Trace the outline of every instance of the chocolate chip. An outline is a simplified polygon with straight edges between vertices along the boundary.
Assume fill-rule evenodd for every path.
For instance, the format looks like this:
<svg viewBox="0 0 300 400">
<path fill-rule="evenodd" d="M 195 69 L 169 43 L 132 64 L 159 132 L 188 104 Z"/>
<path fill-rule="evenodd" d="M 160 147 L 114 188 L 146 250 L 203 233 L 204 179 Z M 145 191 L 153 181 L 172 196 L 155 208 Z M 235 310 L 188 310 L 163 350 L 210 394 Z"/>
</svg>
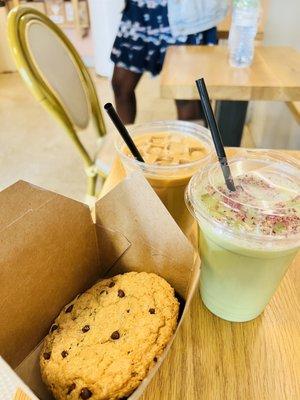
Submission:
<svg viewBox="0 0 300 400">
<path fill-rule="evenodd" d="M 158 361 L 157 357 L 154 357 L 153 360 L 155 363 Z"/>
<path fill-rule="evenodd" d="M 109 285 L 110 289 L 111 288 L 115 286 L 115 282 L 112 281 Z"/>
<path fill-rule="evenodd" d="M 122 298 L 125 297 L 125 294 L 123 290 L 119 289 L 118 292 L 118 297 Z"/>
<path fill-rule="evenodd" d="M 49 360 L 51 356 L 51 352 L 46 352 L 42 354 L 44 355 L 43 356 L 45 360 Z"/>
<path fill-rule="evenodd" d="M 53 324 L 50 329 L 50 331 L 51 333 L 58 329 L 58 325 L 54 324 Z"/>
<path fill-rule="evenodd" d="M 85 387 L 84 389 L 83 387 L 80 393 L 80 398 L 84 400 L 85 400 L 89 399 L 92 395 L 92 393 L 89 389 Z"/>
<path fill-rule="evenodd" d="M 74 383 L 72 383 L 68 388 L 67 394 L 69 395 L 76 387 L 76 384 Z"/>
<path fill-rule="evenodd" d="M 155 309 L 154 308 L 150 308 L 149 311 L 150 314 L 155 314 Z"/>
<path fill-rule="evenodd" d="M 82 329 L 82 332 L 85 333 L 89 331 L 90 330 L 90 326 L 89 325 L 85 325 Z"/>
<path fill-rule="evenodd" d="M 111 335 L 111 339 L 116 340 L 120 338 L 120 335 L 118 331 L 114 331 Z"/>
<path fill-rule="evenodd" d="M 63 358 L 64 358 L 68 356 L 68 353 L 65 349 L 64 352 L 63 350 L 61 354 Z"/>
<path fill-rule="evenodd" d="M 73 309 L 74 305 L 72 304 L 68 307 L 67 308 L 65 311 L 65 313 L 70 313 Z"/>
<path fill-rule="evenodd" d="M 130 313 L 130 309 L 127 309 L 127 313 Z"/>
</svg>

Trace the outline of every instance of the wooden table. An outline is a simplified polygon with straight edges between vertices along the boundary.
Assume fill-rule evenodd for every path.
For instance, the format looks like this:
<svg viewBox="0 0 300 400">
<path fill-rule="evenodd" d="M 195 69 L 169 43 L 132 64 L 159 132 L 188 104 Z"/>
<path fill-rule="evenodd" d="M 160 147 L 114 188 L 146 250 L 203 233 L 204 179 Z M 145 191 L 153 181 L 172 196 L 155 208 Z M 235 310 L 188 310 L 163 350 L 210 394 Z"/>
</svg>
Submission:
<svg viewBox="0 0 300 400">
<path fill-rule="evenodd" d="M 253 321 L 245 323 L 233 323 L 227 322 L 213 315 L 203 305 L 197 291 L 190 308 L 167 358 L 143 395 L 142 400 L 300 400 L 300 254 L 290 268 L 273 298 L 262 315 Z M 119 179 L 120 167 L 118 163 L 113 174 L 108 177 L 104 188 L 106 192 L 112 188 Z M 284 153 L 292 155 L 300 160 L 300 152 L 294 152 L 282 151 Z M 241 153 L 242 149 L 230 149 L 229 154 Z"/>
<path fill-rule="evenodd" d="M 290 47 L 272 47 L 256 46 L 253 64 L 247 68 L 235 68 L 230 66 L 228 60 L 228 47 L 220 46 L 174 46 L 168 48 L 161 77 L 161 96 L 165 98 L 190 100 L 199 98 L 195 83 L 196 79 L 204 76 L 211 99 L 217 100 L 216 113 L 224 143 L 230 146 L 239 146 L 246 115 L 248 102 L 250 100 L 300 101 L 300 52 Z"/>
</svg>

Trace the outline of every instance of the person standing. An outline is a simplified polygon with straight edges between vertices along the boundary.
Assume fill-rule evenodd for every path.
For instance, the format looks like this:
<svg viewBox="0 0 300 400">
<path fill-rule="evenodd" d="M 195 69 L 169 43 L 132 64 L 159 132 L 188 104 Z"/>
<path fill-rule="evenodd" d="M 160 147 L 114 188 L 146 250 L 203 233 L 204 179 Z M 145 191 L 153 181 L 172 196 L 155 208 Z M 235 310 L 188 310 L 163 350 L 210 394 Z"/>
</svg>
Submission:
<svg viewBox="0 0 300 400">
<path fill-rule="evenodd" d="M 133 124 L 136 116 L 136 104 L 135 89 L 143 73 L 147 71 L 156 76 L 161 72 L 167 47 L 171 45 L 212 45 L 217 44 L 217 33 L 216 26 L 225 16 L 227 12 L 227 0 L 127 0 L 123 13 L 121 21 L 111 54 L 111 59 L 115 65 L 112 79 L 112 83 L 117 111 L 125 124 Z M 201 107 L 199 101 L 192 101 L 176 100 L 176 104 L 178 119 L 188 120 L 199 119 L 201 115 Z"/>
</svg>

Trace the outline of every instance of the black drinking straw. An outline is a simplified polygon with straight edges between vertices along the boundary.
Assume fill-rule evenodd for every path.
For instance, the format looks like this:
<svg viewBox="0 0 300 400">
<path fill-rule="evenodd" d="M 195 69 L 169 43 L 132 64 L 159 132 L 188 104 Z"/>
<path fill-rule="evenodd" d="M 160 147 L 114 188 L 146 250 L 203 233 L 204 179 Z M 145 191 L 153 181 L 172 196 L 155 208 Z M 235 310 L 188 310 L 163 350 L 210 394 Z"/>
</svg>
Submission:
<svg viewBox="0 0 300 400">
<path fill-rule="evenodd" d="M 135 159 L 141 162 L 145 162 L 137 148 L 134 143 L 130 135 L 122 121 L 111 103 L 106 103 L 104 107 L 112 121 L 128 147 Z"/>
<path fill-rule="evenodd" d="M 225 151 L 219 129 L 216 122 L 210 102 L 207 90 L 204 79 L 202 78 L 196 81 L 197 88 L 200 96 L 206 120 L 211 131 L 212 136 L 216 151 L 221 167 L 223 174 L 228 190 L 232 191 L 236 190 L 228 163 Z"/>
</svg>

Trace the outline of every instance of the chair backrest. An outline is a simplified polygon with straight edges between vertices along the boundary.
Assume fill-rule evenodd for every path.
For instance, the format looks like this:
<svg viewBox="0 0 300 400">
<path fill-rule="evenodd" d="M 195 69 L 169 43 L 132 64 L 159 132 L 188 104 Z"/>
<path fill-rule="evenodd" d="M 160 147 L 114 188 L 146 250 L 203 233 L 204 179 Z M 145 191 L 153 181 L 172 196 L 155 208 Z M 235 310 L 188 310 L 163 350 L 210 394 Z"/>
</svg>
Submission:
<svg viewBox="0 0 300 400">
<path fill-rule="evenodd" d="M 92 166 L 94 161 L 85 149 L 78 136 L 78 132 L 87 128 L 90 123 L 94 124 L 96 132 L 99 137 L 104 135 L 106 131 L 95 88 L 89 73 L 83 62 L 72 44 L 58 26 L 51 21 L 48 17 L 36 10 L 28 7 L 16 7 L 10 12 L 8 20 L 8 34 L 14 57 L 19 71 L 23 79 L 34 95 L 63 125 L 79 150 L 87 167 Z"/>
</svg>

